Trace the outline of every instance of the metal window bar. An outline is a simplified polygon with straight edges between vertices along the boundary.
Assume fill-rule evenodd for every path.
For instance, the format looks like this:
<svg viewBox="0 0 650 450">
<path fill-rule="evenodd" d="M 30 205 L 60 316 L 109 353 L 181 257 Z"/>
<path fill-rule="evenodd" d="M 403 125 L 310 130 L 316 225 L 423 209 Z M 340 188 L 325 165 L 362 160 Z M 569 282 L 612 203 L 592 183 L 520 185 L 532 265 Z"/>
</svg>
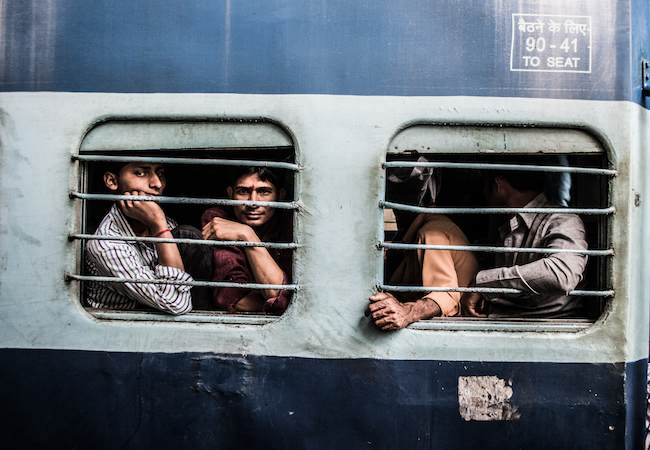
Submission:
<svg viewBox="0 0 650 450">
<path fill-rule="evenodd" d="M 295 284 L 279 285 L 270 284 L 248 283 L 221 282 L 195 281 L 182 281 L 164 280 L 160 279 L 156 280 L 131 278 L 106 277 L 96 276 L 86 276 L 69 273 L 65 274 L 66 281 L 76 280 L 79 281 L 87 281 L 117 283 L 155 284 L 170 285 L 180 285 L 206 287 L 225 287 L 229 288 L 236 287 L 243 287 L 253 289 L 273 289 L 293 291 L 299 291 L 299 286 Z"/>
<path fill-rule="evenodd" d="M 506 164 L 474 163 L 435 162 L 434 162 L 385 161 L 382 166 L 386 168 L 430 167 L 437 168 L 471 169 L 476 170 L 500 170 L 519 171 L 542 172 L 559 172 L 600 175 L 615 176 L 618 174 L 617 170 L 611 169 L 577 167 L 528 165 Z"/>
<path fill-rule="evenodd" d="M 615 213 L 616 207 L 612 206 L 605 208 L 569 208 L 565 207 L 551 208 L 454 208 L 434 208 L 420 207 L 385 201 L 379 201 L 379 207 L 385 209 L 392 209 L 419 213 L 438 214 L 508 214 L 519 213 L 568 214 L 591 215 L 610 215 Z"/>
<path fill-rule="evenodd" d="M 505 247 L 472 245 L 468 246 L 456 245 L 438 245 L 416 244 L 409 244 L 385 242 L 379 242 L 377 246 L 380 248 L 399 250 L 415 250 L 419 249 L 428 250 L 437 250 L 468 251 L 492 253 L 535 253 L 544 254 L 567 253 L 581 254 L 589 256 L 614 256 L 614 249 L 594 250 L 564 249 L 544 248 L 528 248 L 524 247 L 520 248 Z"/>
<path fill-rule="evenodd" d="M 72 161 L 93 162 L 123 162 L 127 163 L 134 162 L 147 162 L 165 164 L 205 165 L 222 166 L 231 166 L 264 167 L 286 169 L 296 171 L 301 170 L 298 164 L 275 161 L 241 160 L 223 159 L 208 159 L 186 158 L 161 157 L 127 156 L 89 155 L 72 155 Z"/>
<path fill-rule="evenodd" d="M 459 292 L 463 293 L 472 292 L 498 294 L 520 294 L 525 292 L 521 290 L 512 288 L 492 288 L 470 287 L 439 287 L 417 286 L 402 286 L 378 284 L 378 289 L 382 291 L 405 292 Z M 578 290 L 574 290 L 567 293 L 568 295 L 575 296 L 610 297 L 615 296 L 615 291 L 611 290 L 596 291 Z"/>
<path fill-rule="evenodd" d="M 155 196 L 136 196 L 112 194 L 94 194 L 71 191 L 70 198 L 74 199 L 76 198 L 84 200 L 105 200 L 116 201 L 120 200 L 139 201 L 147 201 L 159 203 L 174 204 L 204 204 L 209 205 L 232 206 L 244 205 L 245 206 L 267 206 L 279 209 L 285 209 L 296 210 L 300 209 L 301 204 L 297 201 L 285 202 L 260 202 L 240 200 L 219 199 L 207 198 L 181 197 Z"/>
<path fill-rule="evenodd" d="M 573 173 L 615 176 L 619 173 L 615 170 L 607 169 L 559 166 L 541 166 L 505 164 L 436 162 L 387 161 L 383 163 L 383 168 L 394 168 L 423 167 L 486 170 L 508 170 L 517 171 Z M 380 208 L 432 214 L 500 214 L 523 213 L 549 213 L 595 215 L 607 215 L 614 214 L 616 209 L 612 206 L 605 208 L 490 208 L 433 208 L 419 207 L 384 201 L 379 201 Z M 479 251 L 497 253 L 539 253 L 543 254 L 562 253 L 574 253 L 595 256 L 609 256 L 614 255 L 614 249 L 598 250 L 551 249 L 529 248 L 510 248 L 486 246 L 457 246 L 410 244 L 403 244 L 384 242 L 380 242 L 377 247 L 406 250 L 413 249 Z M 378 284 L 378 289 L 383 291 L 404 292 L 467 292 L 509 294 L 519 294 L 524 292 L 513 288 L 443 287 L 411 286 L 401 286 Z M 597 291 L 573 290 L 567 294 L 574 296 L 613 297 L 616 293 L 612 290 Z"/>
<path fill-rule="evenodd" d="M 90 155 L 72 155 L 71 160 L 83 162 L 98 162 L 102 161 L 121 162 L 144 162 L 195 165 L 264 167 L 292 170 L 296 171 L 300 169 L 299 165 L 285 162 L 221 159 L 205 159 L 183 158 L 127 156 Z M 141 196 L 136 197 L 132 196 L 109 194 L 93 194 L 73 191 L 69 194 L 71 199 L 81 199 L 84 203 L 88 200 L 106 200 L 115 201 L 120 200 L 151 201 L 159 203 L 178 204 L 199 204 L 229 206 L 268 206 L 280 209 L 298 210 L 300 206 L 299 202 L 259 202 L 222 199 L 206 199 L 187 197 Z M 65 277 L 66 281 L 76 280 L 83 282 L 89 281 L 121 283 L 160 284 L 186 285 L 204 287 L 246 287 L 252 289 L 277 289 L 293 291 L 298 291 L 298 285 L 293 284 L 283 285 L 276 285 L 253 283 L 212 282 L 199 281 L 185 282 L 175 281 L 88 276 L 66 273 Z M 295 243 L 252 242 L 232 241 L 213 241 L 186 239 L 167 239 L 163 238 L 98 236 L 83 234 L 71 234 L 68 239 L 85 241 L 90 240 L 113 240 L 137 242 L 161 242 L 182 243 L 198 245 L 220 246 L 257 247 L 284 249 L 293 249 L 299 246 Z M 85 177 L 85 169 L 82 176 Z"/>
<path fill-rule="evenodd" d="M 217 247 L 224 246 L 247 247 L 260 247 L 280 249 L 294 249 L 300 246 L 295 243 L 258 242 L 240 241 L 218 241 L 210 240 L 188 239 L 159 238 L 149 237 L 110 236 L 86 234 L 71 234 L 67 237 L 71 240 L 98 240 L 117 241 L 163 243 L 169 243 L 213 246 Z"/>
<path fill-rule="evenodd" d="M 148 321 L 160 323 L 170 323 L 168 322 L 181 323 L 187 322 L 196 323 L 213 323 L 239 325 L 263 325 L 272 323 L 278 320 L 279 316 L 267 316 L 260 312 L 253 313 L 245 312 L 239 312 L 236 314 L 231 314 L 226 311 L 220 310 L 192 310 L 191 312 L 181 315 L 162 314 L 160 311 L 149 311 L 137 309 L 133 310 L 123 310 L 85 307 L 85 310 L 97 318 L 107 320 L 122 320 L 131 322 L 136 321 Z"/>
</svg>

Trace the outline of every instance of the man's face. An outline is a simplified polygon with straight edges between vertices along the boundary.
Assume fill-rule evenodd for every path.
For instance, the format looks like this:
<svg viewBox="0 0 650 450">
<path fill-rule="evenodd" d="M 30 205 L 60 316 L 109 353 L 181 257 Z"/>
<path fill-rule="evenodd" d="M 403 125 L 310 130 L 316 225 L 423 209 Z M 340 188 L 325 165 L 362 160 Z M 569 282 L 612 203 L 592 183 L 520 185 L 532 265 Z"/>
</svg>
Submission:
<svg viewBox="0 0 650 450">
<path fill-rule="evenodd" d="M 257 174 L 241 176 L 232 187 L 228 187 L 228 194 L 230 199 L 235 200 L 239 200 L 269 202 L 280 200 L 284 197 L 284 190 L 278 191 L 274 185 L 268 181 L 264 181 L 260 180 Z M 258 227 L 268 222 L 273 216 L 275 212 L 274 208 L 266 206 L 233 206 L 234 213 L 238 221 L 252 227 Z"/>
<path fill-rule="evenodd" d="M 108 187 L 120 194 L 127 192 L 139 191 L 149 195 L 161 195 L 166 186 L 166 181 L 164 173 L 164 168 L 162 164 L 141 162 L 132 162 L 123 167 L 117 176 L 109 180 L 105 177 L 105 181 Z"/>
</svg>

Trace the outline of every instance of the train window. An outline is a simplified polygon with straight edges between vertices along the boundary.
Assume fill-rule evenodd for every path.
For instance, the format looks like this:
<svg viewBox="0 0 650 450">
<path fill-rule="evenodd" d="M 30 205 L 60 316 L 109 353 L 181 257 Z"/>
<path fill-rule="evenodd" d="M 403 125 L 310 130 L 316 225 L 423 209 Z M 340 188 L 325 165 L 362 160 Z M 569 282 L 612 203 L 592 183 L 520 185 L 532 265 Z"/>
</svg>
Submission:
<svg viewBox="0 0 650 450">
<path fill-rule="evenodd" d="M 212 122 L 146 121 L 110 121 L 95 127 L 86 135 L 74 160 L 78 164 L 79 174 L 77 187 L 70 196 L 77 203 L 79 220 L 70 239 L 78 243 L 78 261 L 76 274 L 67 274 L 67 279 L 79 281 L 80 301 L 87 310 L 101 319 L 203 321 L 229 323 L 260 324 L 274 320 L 282 312 L 274 308 L 280 300 L 265 303 L 260 291 L 280 292 L 284 303 L 291 300 L 297 289 L 297 281 L 293 275 L 293 250 L 297 247 L 295 229 L 297 207 L 295 176 L 297 168 L 292 140 L 279 126 L 259 120 L 251 121 L 236 121 Z M 175 242 L 188 248 L 208 247 L 203 256 L 211 263 L 213 249 L 233 264 L 232 272 L 241 269 L 246 247 L 265 247 L 284 272 L 284 282 L 276 284 L 259 283 L 243 275 L 215 274 L 213 282 L 211 269 L 186 281 L 162 276 L 156 279 L 144 278 L 105 277 L 88 266 L 86 255 L 93 241 L 116 241 L 113 234 L 110 239 L 94 233 L 115 202 L 126 197 L 107 188 L 103 176 L 107 169 L 121 167 L 132 162 L 144 162 L 163 165 L 166 184 L 164 192 L 154 197 L 168 218 L 200 230 L 204 223 L 214 217 L 238 218 L 237 207 L 256 205 L 270 208 L 273 212 L 269 221 L 278 231 L 267 231 L 270 227 L 264 227 L 264 242 L 208 240 L 203 240 L 200 235 L 175 235 Z M 194 308 L 191 313 L 174 317 L 138 303 L 128 302 L 126 308 L 105 306 L 95 300 L 109 283 L 137 285 L 136 292 L 162 285 L 187 286 L 192 289 Z M 261 168 L 274 179 L 273 186 L 284 195 L 267 201 L 256 195 L 229 197 L 227 193 L 233 181 L 250 175 L 240 175 L 251 168 Z M 142 248 L 153 248 L 154 242 L 170 242 L 171 238 L 149 236 L 120 236 L 123 241 Z M 231 301 L 240 294 L 257 302 L 253 306 L 263 307 L 264 312 L 240 312 Z M 254 219 L 250 226 L 259 232 Z M 223 294 L 211 296 L 214 289 Z M 205 211 L 213 207 L 211 215 Z"/>
<path fill-rule="evenodd" d="M 384 166 L 386 170 L 385 201 L 381 202 L 384 213 L 384 241 L 378 245 L 385 250 L 383 282 L 378 288 L 405 300 L 420 298 L 429 292 L 483 293 L 484 297 L 525 298 L 517 301 L 525 305 L 521 313 L 489 314 L 487 318 L 470 317 L 435 319 L 413 323 L 412 328 L 496 327 L 525 329 L 574 330 L 584 328 L 601 316 L 614 296 L 610 275 L 614 248 L 608 230 L 614 217 L 612 182 L 616 172 L 601 143 L 584 131 L 562 129 L 473 127 L 466 126 L 450 127 L 421 125 L 401 131 L 391 142 Z M 507 265 L 522 267 L 523 263 L 512 263 L 536 254 L 543 258 L 552 254 L 539 248 L 544 244 L 534 243 L 530 230 L 521 242 L 500 241 L 499 227 L 503 225 L 515 231 L 521 213 L 535 213 L 539 211 L 501 205 L 486 201 L 483 190 L 490 189 L 490 174 L 508 173 L 531 182 L 536 181 L 557 212 L 578 215 L 583 222 L 588 246 L 558 250 L 582 262 L 580 282 L 557 303 L 570 299 L 571 311 L 536 306 L 543 303 L 532 286 L 523 291 L 505 283 L 495 283 L 486 288 L 478 285 L 456 286 L 419 286 L 407 275 L 410 263 L 404 261 L 418 252 L 471 252 L 477 259 L 479 271 Z M 433 216 L 450 218 L 466 237 L 465 241 L 429 244 L 413 238 L 422 223 L 442 223 L 431 220 Z M 419 253 L 420 270 L 423 266 L 424 253 Z"/>
</svg>

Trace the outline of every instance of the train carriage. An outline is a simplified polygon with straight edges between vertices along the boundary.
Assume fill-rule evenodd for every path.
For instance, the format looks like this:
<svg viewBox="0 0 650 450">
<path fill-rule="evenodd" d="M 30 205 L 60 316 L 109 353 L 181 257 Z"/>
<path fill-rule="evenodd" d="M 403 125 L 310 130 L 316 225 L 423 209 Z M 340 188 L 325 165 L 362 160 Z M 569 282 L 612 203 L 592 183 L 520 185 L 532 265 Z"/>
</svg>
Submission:
<svg viewBox="0 0 650 450">
<path fill-rule="evenodd" d="M 645 261 L 650 248 L 645 226 L 649 218 L 647 169 L 650 5 L 642 1 L 589 2 L 452 0 L 407 2 L 169 1 L 116 2 L 53 0 L 41 4 L 9 0 L 0 4 L 0 172 L 0 254 L 0 344 L 3 448 L 128 448 L 163 445 L 180 448 L 640 448 L 644 441 L 650 286 Z M 585 314 L 573 319 L 478 319 L 459 317 L 424 320 L 396 332 L 381 332 L 364 314 L 370 296 L 380 290 L 399 290 L 385 276 L 384 252 L 395 248 L 386 211 L 421 211 L 391 198 L 385 186 L 391 167 L 435 167 L 443 176 L 442 202 L 429 213 L 447 214 L 463 227 L 482 262 L 501 249 L 489 243 L 490 219 L 511 211 L 492 211 L 476 197 L 478 172 L 511 165 L 513 158 L 524 162 L 513 169 L 567 174 L 571 181 L 570 199 L 563 210 L 580 214 L 587 228 L 589 264 L 584 283 L 573 292 L 585 299 Z M 274 205 L 293 214 L 291 304 L 282 316 L 195 310 L 179 317 L 146 310 L 122 311 L 89 308 L 86 285 L 94 280 L 84 268 L 85 245 L 115 196 L 102 190 L 98 180 L 103 162 L 135 159 L 163 161 L 170 177 L 166 197 L 157 199 L 172 216 L 198 225 L 203 209 L 223 203 L 227 167 L 264 165 L 278 168 L 287 182 L 289 198 Z M 436 286 L 407 288 L 428 291 Z"/>
</svg>

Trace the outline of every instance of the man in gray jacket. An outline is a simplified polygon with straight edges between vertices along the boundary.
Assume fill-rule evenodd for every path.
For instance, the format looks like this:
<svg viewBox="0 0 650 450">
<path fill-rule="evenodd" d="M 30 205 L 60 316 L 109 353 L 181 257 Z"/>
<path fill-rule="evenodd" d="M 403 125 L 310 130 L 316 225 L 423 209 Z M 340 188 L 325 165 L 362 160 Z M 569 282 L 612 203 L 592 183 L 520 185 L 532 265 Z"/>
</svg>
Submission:
<svg viewBox="0 0 650 450">
<path fill-rule="evenodd" d="M 497 318 L 503 317 L 558 318 L 579 316 L 582 304 L 580 298 L 568 295 L 583 279 L 587 261 L 586 254 L 553 252 L 554 249 L 586 250 L 588 246 L 584 224 L 576 214 L 515 213 L 511 215 L 508 222 L 499 228 L 501 246 L 515 248 L 549 248 L 549 253 L 496 253 L 495 268 L 479 271 L 475 280 L 475 287 L 512 288 L 520 290 L 520 294 L 507 294 L 465 293 L 461 300 L 462 314 L 469 316 Z M 494 207 L 525 208 L 559 208 L 556 204 L 550 202 L 542 191 L 544 187 L 544 174 L 540 172 L 495 172 L 488 172 L 484 179 L 484 192 L 488 205 Z"/>
</svg>

